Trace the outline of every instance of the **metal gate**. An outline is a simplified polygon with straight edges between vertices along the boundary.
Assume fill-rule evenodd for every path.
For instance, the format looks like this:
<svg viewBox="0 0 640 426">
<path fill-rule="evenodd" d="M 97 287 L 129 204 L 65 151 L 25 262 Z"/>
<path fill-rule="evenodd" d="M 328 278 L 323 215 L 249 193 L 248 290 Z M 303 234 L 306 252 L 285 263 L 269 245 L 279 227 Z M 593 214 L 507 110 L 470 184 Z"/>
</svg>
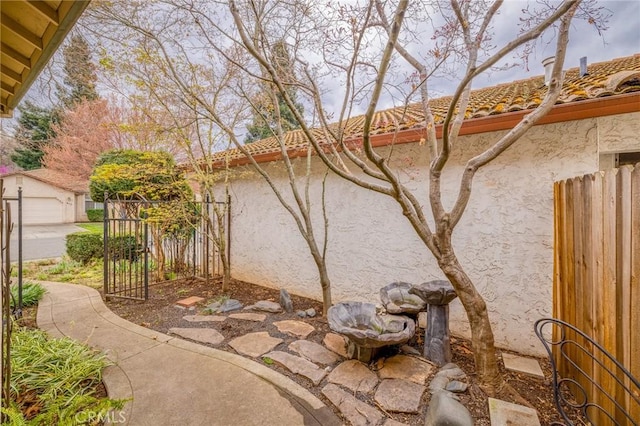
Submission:
<svg viewBox="0 0 640 426">
<path fill-rule="evenodd" d="M 104 296 L 143 300 L 149 299 L 149 285 L 170 280 L 189 278 L 199 278 L 207 280 L 223 272 L 220 247 L 223 247 L 228 258 L 230 251 L 230 200 L 223 202 L 153 202 L 133 200 L 114 200 L 106 199 L 104 205 Z"/>
</svg>

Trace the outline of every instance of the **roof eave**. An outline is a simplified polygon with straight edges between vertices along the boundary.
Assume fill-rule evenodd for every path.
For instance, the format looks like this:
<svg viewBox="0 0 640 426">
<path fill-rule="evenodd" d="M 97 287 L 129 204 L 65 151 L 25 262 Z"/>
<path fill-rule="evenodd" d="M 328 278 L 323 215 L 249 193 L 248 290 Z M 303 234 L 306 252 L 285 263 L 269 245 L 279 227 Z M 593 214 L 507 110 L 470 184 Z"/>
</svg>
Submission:
<svg viewBox="0 0 640 426">
<path fill-rule="evenodd" d="M 538 121 L 535 125 L 541 125 L 600 117 L 635 112 L 640 112 L 640 91 L 626 94 L 609 96 L 605 97 L 555 105 L 548 114 Z M 471 135 L 512 129 L 526 115 L 533 111 L 533 109 L 511 112 L 480 118 L 468 119 L 464 121 L 460 131 L 460 135 Z M 388 133 L 371 135 L 371 143 L 373 147 L 381 147 L 409 143 L 416 143 L 426 136 L 425 128 L 414 128 Z M 260 163 L 276 161 L 282 158 L 281 152 L 277 151 L 253 156 L 256 162 Z M 287 151 L 289 158 L 305 157 L 308 150 L 295 148 Z M 229 163 L 229 167 L 235 167 L 249 164 L 250 160 L 246 157 L 232 159 Z M 344 142 L 351 146 L 356 147 L 362 145 L 362 138 L 358 137 Z M 437 125 L 436 134 L 437 138 L 442 138 L 442 125 Z M 222 168 L 225 166 L 224 161 L 218 161 L 213 166 Z"/>
<path fill-rule="evenodd" d="M 43 47 L 42 52 L 27 74 L 24 80 L 14 95 L 10 96 L 6 106 L 6 110 L 0 113 L 0 117 L 12 117 L 14 110 L 61 44 L 69 32 L 73 27 L 91 0 L 78 0 L 70 2 L 62 2 L 70 4 L 68 12 L 64 16 L 49 43 Z"/>
</svg>

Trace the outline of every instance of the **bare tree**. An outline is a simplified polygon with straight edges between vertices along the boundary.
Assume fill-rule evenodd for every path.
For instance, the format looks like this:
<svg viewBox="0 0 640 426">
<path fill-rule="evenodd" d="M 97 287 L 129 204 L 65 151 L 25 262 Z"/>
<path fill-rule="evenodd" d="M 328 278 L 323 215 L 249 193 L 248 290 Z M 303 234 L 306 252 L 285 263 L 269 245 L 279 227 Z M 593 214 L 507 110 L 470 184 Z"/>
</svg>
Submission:
<svg viewBox="0 0 640 426">
<path fill-rule="evenodd" d="M 360 7 L 341 5 L 333 14 L 322 8 L 311 10 L 296 2 L 281 2 L 264 7 L 260 2 L 228 2 L 235 25 L 235 30 L 226 30 L 230 38 L 249 52 L 260 66 L 268 71 L 271 84 L 291 108 L 294 102 L 287 95 L 287 87 L 293 83 L 313 102 L 315 115 L 323 125 L 322 131 L 314 131 L 308 121 L 293 109 L 307 139 L 323 162 L 336 174 L 361 187 L 392 197 L 401 206 L 403 214 L 436 260 L 442 272 L 452 283 L 464 307 L 470 324 L 475 363 L 483 389 L 490 395 L 502 394 L 520 398 L 504 380 L 498 369 L 492 329 L 485 302 L 458 258 L 452 242 L 452 234 L 469 203 L 474 178 L 479 171 L 511 146 L 550 110 L 560 93 L 564 59 L 571 20 L 577 13 L 596 22 L 602 17 L 592 3 L 571 0 L 550 4 L 542 1 L 537 9 L 526 8 L 521 31 L 504 45 L 491 46 L 492 26 L 503 2 L 459 1 L 409 4 L 408 0 L 389 1 L 373 0 Z M 443 194 L 442 173 L 449 160 L 451 151 L 457 144 L 469 101 L 473 81 L 497 65 L 508 55 L 517 54 L 539 38 L 545 30 L 556 31 L 555 63 L 545 97 L 536 108 L 483 152 L 468 159 L 459 180 L 459 187 L 454 194 Z M 397 76 L 390 71 L 404 62 L 413 68 L 418 78 L 404 103 L 417 93 L 424 117 L 422 142 L 430 157 L 429 178 L 425 183 L 429 196 L 429 205 L 423 206 L 414 192 L 404 185 L 387 157 L 374 148 L 371 135 L 374 116 L 384 90 L 392 93 Z M 314 40 L 326 70 L 341 74 L 345 92 L 337 125 L 331 125 L 318 76 L 318 69 L 308 62 L 311 45 L 299 46 L 294 63 L 304 72 L 303 77 L 294 82 L 281 78 L 272 59 L 260 49 L 282 36 L 272 24 L 283 16 L 306 24 L 297 24 L 308 31 L 302 36 L 294 34 L 288 39 L 298 43 L 303 38 Z M 437 121 L 430 107 L 430 82 L 438 72 L 456 70 L 456 65 L 460 72 L 456 78 L 457 84 L 441 126 L 442 138 L 436 136 Z M 367 100 L 361 144 L 356 146 L 344 138 L 350 124 L 348 119 L 355 103 L 364 92 Z M 425 32 L 433 36 L 434 43 L 426 55 L 415 55 L 415 38 L 425 36 Z M 378 37 L 385 41 L 376 54 L 371 52 L 371 40 Z M 344 25 L 331 28 L 328 16 L 337 16 Z M 444 195 L 453 195 L 453 207 L 446 210 L 443 200 Z M 364 159 L 354 148 L 362 149 Z"/>
<path fill-rule="evenodd" d="M 111 26 L 107 34 L 118 34 L 127 44 L 119 44 L 121 49 L 137 53 L 133 58 L 129 57 L 125 68 L 118 68 L 134 79 L 134 87 L 143 88 L 167 114 L 172 134 L 182 138 L 185 151 L 206 192 L 212 195 L 216 193 L 215 184 L 221 180 L 228 183 L 228 158 L 212 157 L 213 146 L 195 142 L 208 132 L 215 133 L 217 139 L 223 135 L 227 142 L 236 147 L 238 154 L 247 158 L 254 171 L 261 176 L 293 219 L 300 233 L 306 242 L 317 268 L 323 297 L 323 313 L 331 306 L 331 287 L 326 262 L 328 218 L 324 209 L 324 197 L 321 201 L 322 219 L 320 232 L 315 229 L 309 189 L 311 178 L 311 149 L 301 172 L 289 158 L 283 129 L 279 115 L 279 97 L 276 90 L 269 91 L 268 99 L 277 117 L 272 137 L 279 147 L 284 162 L 288 184 L 286 188 L 279 187 L 266 168 L 259 164 L 252 151 L 245 146 L 237 130 L 246 126 L 253 114 L 263 112 L 264 100 L 260 106 L 256 102 L 258 92 L 263 90 L 258 77 L 264 70 L 242 66 L 248 56 L 214 35 L 219 31 L 214 13 L 206 3 L 166 2 L 163 9 L 146 9 L 143 2 L 126 3 L 99 3 L 90 12 L 90 17 L 104 28 Z M 102 59 L 113 66 L 115 54 Z M 246 80 L 243 70 L 258 78 Z M 271 46 L 263 46 L 262 54 L 269 54 Z M 114 47 L 118 39 L 109 41 Z M 227 194 L 228 188 L 225 184 L 223 192 Z M 185 35 L 185 28 L 192 30 Z M 288 73 L 281 73 L 283 79 Z"/>
</svg>

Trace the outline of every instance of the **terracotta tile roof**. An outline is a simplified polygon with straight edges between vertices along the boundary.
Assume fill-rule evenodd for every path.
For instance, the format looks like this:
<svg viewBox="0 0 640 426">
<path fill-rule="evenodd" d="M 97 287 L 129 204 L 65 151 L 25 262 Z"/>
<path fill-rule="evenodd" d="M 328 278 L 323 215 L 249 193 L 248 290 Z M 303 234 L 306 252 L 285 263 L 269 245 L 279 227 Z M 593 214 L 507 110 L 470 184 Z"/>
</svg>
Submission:
<svg viewBox="0 0 640 426">
<path fill-rule="evenodd" d="M 5 177 L 19 175 L 27 176 L 40 181 L 78 194 L 87 193 L 89 192 L 89 182 L 68 175 L 51 169 L 42 168 L 34 170 L 13 172 L 2 177 Z"/>
<path fill-rule="evenodd" d="M 572 68 L 566 71 L 563 86 L 563 90 L 556 104 L 564 104 L 640 91 L 640 54 L 588 65 L 588 75 L 580 77 L 578 68 Z M 544 75 L 476 90 L 473 90 L 466 114 L 466 119 L 471 119 L 536 108 L 541 102 L 548 88 L 544 85 Z M 376 135 L 393 132 L 397 130 L 418 129 L 422 127 L 424 122 L 424 115 L 419 104 L 411 104 L 406 107 L 398 107 L 377 112 L 374 117 L 371 134 Z M 272 137 L 246 145 L 250 153 L 255 155 L 279 152 L 279 146 L 276 138 Z M 430 104 L 437 124 L 442 124 L 452 97 L 448 96 L 431 100 Z M 357 139 L 362 136 L 364 116 L 357 116 L 348 120 L 345 127 L 345 139 Z M 285 145 L 291 150 L 307 148 L 307 142 L 302 130 L 294 130 L 285 134 Z M 245 157 L 236 147 L 214 154 L 214 160 L 232 160 Z M 322 137 L 322 130 L 316 129 L 313 131 Z M 337 129 L 337 123 L 330 126 Z"/>
</svg>

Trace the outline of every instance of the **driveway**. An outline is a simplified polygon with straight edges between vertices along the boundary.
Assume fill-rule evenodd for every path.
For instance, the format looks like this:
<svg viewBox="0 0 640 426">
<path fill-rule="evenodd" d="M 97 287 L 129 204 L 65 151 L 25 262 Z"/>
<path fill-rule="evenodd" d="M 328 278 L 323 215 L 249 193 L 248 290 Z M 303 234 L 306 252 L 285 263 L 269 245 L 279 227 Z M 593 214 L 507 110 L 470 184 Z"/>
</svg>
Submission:
<svg viewBox="0 0 640 426">
<path fill-rule="evenodd" d="M 84 231 L 84 229 L 72 224 L 63 224 L 59 225 L 23 225 L 23 260 L 35 260 L 60 257 L 64 255 L 66 251 L 65 244 L 66 235 L 76 232 Z M 11 236 L 11 262 L 18 261 L 18 230 L 16 225 Z"/>
</svg>

